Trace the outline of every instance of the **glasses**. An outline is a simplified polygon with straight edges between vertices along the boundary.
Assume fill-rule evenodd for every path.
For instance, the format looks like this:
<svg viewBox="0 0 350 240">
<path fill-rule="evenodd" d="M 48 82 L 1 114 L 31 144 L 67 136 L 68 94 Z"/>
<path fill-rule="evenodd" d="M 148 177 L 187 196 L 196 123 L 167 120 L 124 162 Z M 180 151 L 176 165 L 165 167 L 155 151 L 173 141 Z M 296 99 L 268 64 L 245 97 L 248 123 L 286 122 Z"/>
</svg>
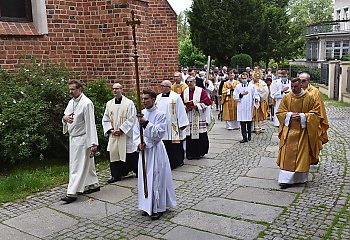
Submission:
<svg viewBox="0 0 350 240">
<path fill-rule="evenodd" d="M 169 87 L 171 86 L 161 85 L 159 86 L 164 87 Z"/>
<path fill-rule="evenodd" d="M 307 80 L 301 80 L 301 83 L 303 83 L 307 82 Z"/>
</svg>

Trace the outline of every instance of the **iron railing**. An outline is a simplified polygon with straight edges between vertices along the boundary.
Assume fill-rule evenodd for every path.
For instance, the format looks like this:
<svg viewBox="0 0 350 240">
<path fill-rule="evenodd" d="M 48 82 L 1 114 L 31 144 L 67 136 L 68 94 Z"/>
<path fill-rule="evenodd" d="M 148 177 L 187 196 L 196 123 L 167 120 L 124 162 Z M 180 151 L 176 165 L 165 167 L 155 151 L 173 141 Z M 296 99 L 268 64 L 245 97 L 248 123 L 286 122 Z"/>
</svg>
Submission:
<svg viewBox="0 0 350 240">
<path fill-rule="evenodd" d="M 307 35 L 323 33 L 333 33 L 346 32 L 350 32 L 350 19 L 346 19 L 348 20 L 327 21 L 317 23 L 307 26 Z"/>
</svg>

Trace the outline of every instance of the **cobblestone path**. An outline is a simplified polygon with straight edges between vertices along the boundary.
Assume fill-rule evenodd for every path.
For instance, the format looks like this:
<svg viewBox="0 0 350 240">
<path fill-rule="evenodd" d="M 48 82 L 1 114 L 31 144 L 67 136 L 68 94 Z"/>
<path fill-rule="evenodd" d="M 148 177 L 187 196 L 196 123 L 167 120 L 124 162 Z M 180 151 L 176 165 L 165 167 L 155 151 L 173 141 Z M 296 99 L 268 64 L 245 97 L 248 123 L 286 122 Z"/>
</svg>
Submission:
<svg viewBox="0 0 350 240">
<path fill-rule="evenodd" d="M 172 171 L 177 197 L 177 207 L 169 211 L 157 221 L 152 221 L 147 217 L 143 217 L 137 207 L 137 179 L 133 177 L 127 178 L 115 184 L 104 185 L 109 177 L 109 171 L 100 171 L 99 176 L 102 186 L 101 191 L 87 196 L 81 195 L 78 201 L 68 205 L 62 205 L 59 199 L 65 194 L 66 186 L 59 187 L 28 197 L 26 201 L 17 203 L 13 202 L 4 204 L 0 210 L 0 239 L 136 239 L 140 240 L 165 239 L 183 240 L 230 239 L 350 239 L 349 211 L 350 187 L 350 175 L 348 171 L 350 156 L 350 107 L 326 107 L 331 127 L 328 132 L 329 142 L 322 151 L 319 164 L 311 167 L 308 185 L 302 185 L 281 191 L 277 183 L 278 169 L 275 164 L 278 148 L 277 130 L 268 120 L 264 124 L 265 131 L 258 135 L 253 135 L 252 141 L 242 144 L 238 142 L 241 138 L 239 130 L 227 131 L 224 122 L 217 121 L 210 132 L 210 153 L 202 160 L 187 160 L 184 166 Z"/>
</svg>

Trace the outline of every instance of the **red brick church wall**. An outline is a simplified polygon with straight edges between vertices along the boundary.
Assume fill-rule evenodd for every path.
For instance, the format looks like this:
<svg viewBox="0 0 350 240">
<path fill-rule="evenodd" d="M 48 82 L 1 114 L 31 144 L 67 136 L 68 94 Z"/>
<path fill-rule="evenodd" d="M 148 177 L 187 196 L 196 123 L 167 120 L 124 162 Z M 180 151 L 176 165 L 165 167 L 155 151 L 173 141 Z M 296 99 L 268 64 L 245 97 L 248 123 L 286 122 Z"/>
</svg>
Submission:
<svg viewBox="0 0 350 240">
<path fill-rule="evenodd" d="M 47 11 L 49 33 L 45 35 L 38 34 L 31 23 L 12 23 L 0 22 L 0 67 L 8 69 L 16 69 L 22 55 L 30 55 L 44 61 L 50 60 L 65 64 L 77 73 L 77 78 L 86 81 L 102 78 L 108 79 L 108 83 L 120 82 L 126 85 L 127 89 L 133 89 L 135 85 L 135 77 L 131 28 L 124 23 L 130 18 L 130 10 L 134 8 L 137 18 L 141 19 L 142 25 L 137 27 L 137 32 L 140 78 L 144 86 L 155 86 L 162 80 L 170 77 L 177 68 L 177 44 L 176 15 L 166 0 L 156 0 L 150 1 L 134 0 L 48 0 L 46 5 Z"/>
</svg>

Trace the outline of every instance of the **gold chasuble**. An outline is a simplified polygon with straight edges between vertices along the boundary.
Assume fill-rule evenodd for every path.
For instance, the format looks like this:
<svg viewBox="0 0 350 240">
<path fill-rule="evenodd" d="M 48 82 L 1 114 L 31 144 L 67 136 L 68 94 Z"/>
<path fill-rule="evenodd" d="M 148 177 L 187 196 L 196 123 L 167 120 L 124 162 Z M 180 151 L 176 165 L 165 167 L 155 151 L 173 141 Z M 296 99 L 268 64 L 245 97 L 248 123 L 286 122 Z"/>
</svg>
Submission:
<svg viewBox="0 0 350 240">
<path fill-rule="evenodd" d="M 320 150 L 322 149 L 322 145 L 328 142 L 328 138 L 327 131 L 329 127 L 328 119 L 326 113 L 325 107 L 320 91 L 316 88 L 310 85 L 306 90 L 320 105 L 320 109 L 321 115 L 320 124 L 318 128 L 318 143 L 317 147 L 318 147 L 317 155 L 317 159 L 318 159 L 318 155 Z M 312 164 L 317 164 L 318 162 L 319 161 L 315 162 L 312 162 Z"/>
<path fill-rule="evenodd" d="M 320 123 L 320 104 L 306 91 L 299 96 L 296 96 L 291 92 L 284 96 L 276 114 L 280 124 L 279 129 L 279 139 L 280 139 L 277 163 L 282 170 L 293 172 L 309 172 L 309 165 L 316 161 L 318 157 L 318 127 Z M 306 118 L 306 127 L 302 129 L 301 120 L 290 119 L 288 126 L 286 126 L 285 120 L 288 113 L 304 113 Z"/>
<path fill-rule="evenodd" d="M 233 99 L 234 93 L 234 89 L 240 82 L 235 80 L 231 83 L 228 81 L 225 82 L 223 86 L 222 93 L 223 116 L 223 120 L 228 121 L 238 120 L 237 119 L 237 102 Z"/>
<path fill-rule="evenodd" d="M 187 87 L 188 89 L 188 85 L 185 83 L 181 82 L 180 84 L 175 83 L 171 86 L 171 90 L 177 93 L 177 94 L 181 94 Z"/>
<path fill-rule="evenodd" d="M 256 88 L 259 94 L 260 98 L 260 104 L 258 108 L 256 107 L 253 108 L 253 116 L 252 120 L 255 121 L 262 121 L 267 119 L 268 113 L 268 108 L 269 110 L 268 103 L 268 96 L 269 92 L 266 83 L 261 80 L 257 81 L 259 82 L 252 82 Z"/>
</svg>

